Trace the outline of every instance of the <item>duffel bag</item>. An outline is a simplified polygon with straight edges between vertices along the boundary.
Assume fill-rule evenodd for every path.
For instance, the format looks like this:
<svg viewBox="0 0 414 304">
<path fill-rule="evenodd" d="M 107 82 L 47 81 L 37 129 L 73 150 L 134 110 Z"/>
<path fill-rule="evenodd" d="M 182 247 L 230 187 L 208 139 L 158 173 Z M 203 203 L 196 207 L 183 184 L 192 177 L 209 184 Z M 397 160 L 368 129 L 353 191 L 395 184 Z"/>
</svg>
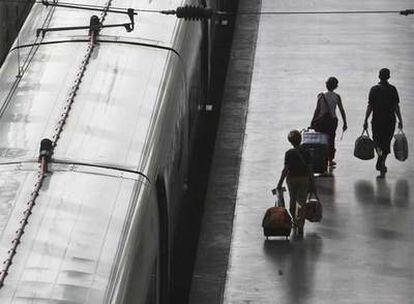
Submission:
<svg viewBox="0 0 414 304">
<path fill-rule="evenodd" d="M 395 158 L 400 161 L 405 161 L 408 157 L 408 142 L 406 137 L 401 128 L 398 133 L 394 135 L 394 142 L 393 146 L 394 154 Z"/>
<path fill-rule="evenodd" d="M 303 206 L 303 217 L 311 222 L 320 222 L 322 218 L 322 206 L 320 202 L 318 197 L 315 192 L 309 192 L 308 197 L 306 202 Z"/>
<path fill-rule="evenodd" d="M 375 151 L 375 146 L 374 142 L 370 137 L 367 129 L 364 129 L 361 135 L 356 139 L 354 149 L 354 156 L 360 159 L 365 160 L 373 159 L 375 156 L 374 149 Z"/>
</svg>

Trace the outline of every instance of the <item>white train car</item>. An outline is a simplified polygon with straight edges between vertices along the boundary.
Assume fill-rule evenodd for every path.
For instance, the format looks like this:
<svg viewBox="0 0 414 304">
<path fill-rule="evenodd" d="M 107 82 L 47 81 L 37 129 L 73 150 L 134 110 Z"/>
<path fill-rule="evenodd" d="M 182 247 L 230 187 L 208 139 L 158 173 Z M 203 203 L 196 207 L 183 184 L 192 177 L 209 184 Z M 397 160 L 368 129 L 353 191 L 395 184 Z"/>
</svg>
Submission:
<svg viewBox="0 0 414 304">
<path fill-rule="evenodd" d="M 202 102 L 206 75 L 203 47 L 203 22 L 189 21 L 155 13 L 137 13 L 134 31 L 127 32 L 124 27 L 102 28 L 93 44 L 88 29 L 39 32 L 40 28 L 47 29 L 88 26 L 91 15 L 96 14 L 104 26 L 131 22 L 126 14 L 98 12 L 36 3 L 0 72 L 0 263 L 4 261 L 1 273 L 0 304 L 17 303 L 169 303 L 170 261 L 173 234 L 199 107 Z M 161 0 L 76 0 L 76 4 L 100 7 L 128 7 L 149 10 L 174 9 L 179 6 L 201 3 Z M 39 164 L 39 144 L 45 137 L 53 142 L 53 152 L 46 172 Z"/>
</svg>

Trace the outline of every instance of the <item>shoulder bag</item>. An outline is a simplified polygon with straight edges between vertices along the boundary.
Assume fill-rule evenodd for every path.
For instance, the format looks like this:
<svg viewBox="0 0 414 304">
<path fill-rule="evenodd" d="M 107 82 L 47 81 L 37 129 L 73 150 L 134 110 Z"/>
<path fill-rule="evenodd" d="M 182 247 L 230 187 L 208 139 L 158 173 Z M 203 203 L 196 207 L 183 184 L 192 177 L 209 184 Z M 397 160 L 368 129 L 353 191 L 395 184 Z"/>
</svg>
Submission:
<svg viewBox="0 0 414 304">
<path fill-rule="evenodd" d="M 326 133 L 330 133 L 332 129 L 334 126 L 335 120 L 334 122 L 334 117 L 331 112 L 331 110 L 323 92 L 321 97 L 325 103 L 328 110 L 327 112 L 326 112 L 322 115 L 313 119 L 311 123 L 311 128 L 315 130 L 316 131 Z"/>
</svg>

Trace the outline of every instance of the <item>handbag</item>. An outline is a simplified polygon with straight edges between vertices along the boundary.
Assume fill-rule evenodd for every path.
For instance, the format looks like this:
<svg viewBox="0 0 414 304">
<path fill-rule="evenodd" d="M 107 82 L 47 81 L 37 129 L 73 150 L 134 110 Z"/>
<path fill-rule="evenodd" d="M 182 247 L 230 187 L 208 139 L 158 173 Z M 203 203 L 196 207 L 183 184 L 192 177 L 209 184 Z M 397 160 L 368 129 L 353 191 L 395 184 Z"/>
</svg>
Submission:
<svg viewBox="0 0 414 304">
<path fill-rule="evenodd" d="M 400 161 L 405 161 L 408 157 L 408 142 L 406 137 L 401 128 L 398 133 L 394 135 L 394 140 L 393 149 L 395 158 Z"/>
<path fill-rule="evenodd" d="M 310 191 L 312 192 L 309 192 L 308 197 L 306 202 L 303 206 L 303 212 L 304 218 L 310 221 L 311 222 L 320 222 L 322 218 L 322 205 L 317 195 L 314 191 Z"/>
<path fill-rule="evenodd" d="M 370 137 L 367 129 L 364 129 L 361 135 L 356 139 L 354 147 L 354 156 L 360 159 L 365 160 L 369 160 L 374 158 L 375 156 L 375 146 L 374 142 Z"/>
<path fill-rule="evenodd" d="M 334 127 L 335 121 L 333 115 L 331 114 L 331 110 L 327 101 L 324 94 L 322 92 L 322 97 L 321 97 L 324 101 L 327 107 L 328 111 L 326 112 L 322 115 L 313 119 L 311 123 L 311 128 L 315 130 L 316 131 L 326 133 L 330 133 Z"/>
</svg>

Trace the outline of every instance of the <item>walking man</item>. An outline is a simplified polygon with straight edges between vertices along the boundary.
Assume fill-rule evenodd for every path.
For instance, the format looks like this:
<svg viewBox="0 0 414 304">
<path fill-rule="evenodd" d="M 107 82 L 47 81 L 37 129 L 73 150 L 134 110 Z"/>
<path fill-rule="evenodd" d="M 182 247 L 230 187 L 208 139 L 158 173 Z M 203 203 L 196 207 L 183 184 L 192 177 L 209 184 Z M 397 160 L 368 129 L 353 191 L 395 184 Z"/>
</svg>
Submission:
<svg viewBox="0 0 414 304">
<path fill-rule="evenodd" d="M 388 168 L 385 165 L 386 158 L 390 152 L 390 145 L 395 130 L 396 118 L 397 115 L 399 121 L 398 126 L 399 130 L 403 128 L 402 118 L 399 105 L 399 96 L 396 88 L 388 82 L 390 75 L 390 71 L 388 68 L 384 68 L 379 71 L 379 76 L 380 82 L 376 85 L 372 87 L 369 93 L 369 98 L 363 128 L 368 129 L 368 119 L 372 112 L 371 128 L 372 127 L 373 138 L 378 156 L 376 164 L 376 169 L 381 172 L 378 178 L 384 178 Z"/>
</svg>

